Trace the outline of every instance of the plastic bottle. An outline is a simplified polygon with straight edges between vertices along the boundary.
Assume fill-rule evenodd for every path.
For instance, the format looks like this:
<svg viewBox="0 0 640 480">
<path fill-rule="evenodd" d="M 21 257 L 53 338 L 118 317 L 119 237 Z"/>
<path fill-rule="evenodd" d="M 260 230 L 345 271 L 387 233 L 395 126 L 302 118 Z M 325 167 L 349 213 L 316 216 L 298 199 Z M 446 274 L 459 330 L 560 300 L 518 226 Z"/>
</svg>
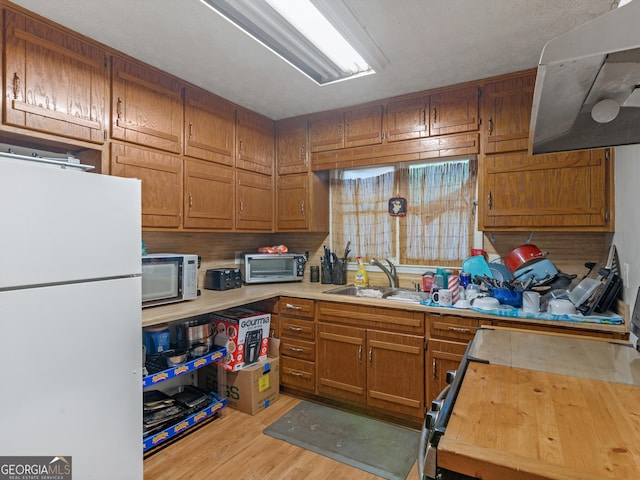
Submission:
<svg viewBox="0 0 640 480">
<path fill-rule="evenodd" d="M 368 276 L 364 262 L 361 256 L 357 256 L 358 267 L 355 276 L 354 281 L 355 286 L 368 286 L 369 282 L 368 280 Z"/>
</svg>

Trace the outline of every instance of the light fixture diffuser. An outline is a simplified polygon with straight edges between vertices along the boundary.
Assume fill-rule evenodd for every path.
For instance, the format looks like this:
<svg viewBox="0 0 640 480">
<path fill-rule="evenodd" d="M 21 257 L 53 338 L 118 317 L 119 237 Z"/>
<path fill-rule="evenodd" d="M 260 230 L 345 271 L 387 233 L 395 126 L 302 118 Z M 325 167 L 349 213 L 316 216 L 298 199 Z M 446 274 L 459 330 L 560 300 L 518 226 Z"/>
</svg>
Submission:
<svg viewBox="0 0 640 480">
<path fill-rule="evenodd" d="M 206 5 L 259 42 L 317 83 L 323 85 L 374 73 L 376 68 L 380 69 L 388 62 L 347 7 L 339 0 L 332 0 L 330 5 L 322 0 L 200 0 Z M 358 47 L 354 48 L 346 39 L 345 36 Z"/>
</svg>

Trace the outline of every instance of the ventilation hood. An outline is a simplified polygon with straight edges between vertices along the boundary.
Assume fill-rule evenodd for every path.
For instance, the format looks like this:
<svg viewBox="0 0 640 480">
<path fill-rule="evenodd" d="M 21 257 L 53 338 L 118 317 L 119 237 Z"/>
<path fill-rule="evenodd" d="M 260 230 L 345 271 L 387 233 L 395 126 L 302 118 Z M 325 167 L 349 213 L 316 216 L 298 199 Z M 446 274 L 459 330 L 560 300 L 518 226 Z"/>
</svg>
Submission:
<svg viewBox="0 0 640 480">
<path fill-rule="evenodd" d="M 534 93 L 530 130 L 531 153 L 536 154 L 640 143 L 640 0 L 633 0 L 627 4 L 603 15 L 547 43 L 544 48 L 539 63 Z"/>
</svg>

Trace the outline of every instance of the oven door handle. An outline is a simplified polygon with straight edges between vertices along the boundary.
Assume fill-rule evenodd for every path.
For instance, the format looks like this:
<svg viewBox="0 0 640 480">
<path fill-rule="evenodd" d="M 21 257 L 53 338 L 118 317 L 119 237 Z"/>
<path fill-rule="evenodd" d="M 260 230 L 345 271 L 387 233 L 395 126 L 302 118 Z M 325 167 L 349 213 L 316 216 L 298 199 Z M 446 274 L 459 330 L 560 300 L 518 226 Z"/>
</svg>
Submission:
<svg viewBox="0 0 640 480">
<path fill-rule="evenodd" d="M 427 426 L 428 418 L 425 414 L 425 418 L 421 432 L 419 444 L 418 461 L 418 465 L 419 479 L 424 480 L 424 473 L 426 458 L 426 454 L 428 439 L 431 427 L 428 424 Z M 446 397 L 451 387 L 450 383 L 440 392 L 434 401 L 434 403 L 442 404 L 442 400 Z"/>
</svg>

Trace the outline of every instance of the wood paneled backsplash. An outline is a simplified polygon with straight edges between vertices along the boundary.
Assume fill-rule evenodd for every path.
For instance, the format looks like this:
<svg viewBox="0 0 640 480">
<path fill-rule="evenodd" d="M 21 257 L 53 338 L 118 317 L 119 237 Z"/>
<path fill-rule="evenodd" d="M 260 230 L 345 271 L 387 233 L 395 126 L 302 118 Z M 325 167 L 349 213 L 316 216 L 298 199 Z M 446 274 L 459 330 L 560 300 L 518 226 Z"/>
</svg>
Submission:
<svg viewBox="0 0 640 480">
<path fill-rule="evenodd" d="M 309 252 L 312 266 L 319 264 L 319 259 L 323 252 L 323 245 L 328 244 L 328 237 L 326 233 L 281 233 L 277 234 L 257 233 L 202 233 L 180 232 L 143 232 L 142 237 L 146 244 L 148 253 L 186 253 L 200 255 L 202 262 L 199 272 L 200 285 L 204 285 L 204 276 L 207 269 L 223 267 L 235 267 L 235 252 L 251 253 L 256 252 L 259 247 L 285 244 L 290 252 L 301 253 Z"/>
<path fill-rule="evenodd" d="M 568 274 L 576 274 L 579 278 L 586 274 L 585 262 L 606 262 L 613 235 L 609 233 L 593 233 L 579 232 L 569 233 L 547 232 L 535 232 L 529 243 L 536 245 L 542 252 L 548 252 L 547 258 L 552 261 L 558 270 Z M 498 255 L 502 258 L 506 257 L 513 249 L 526 243 L 528 234 L 524 232 L 494 232 L 492 240 L 488 234 L 484 234 L 484 249 L 490 255 Z"/>
</svg>

